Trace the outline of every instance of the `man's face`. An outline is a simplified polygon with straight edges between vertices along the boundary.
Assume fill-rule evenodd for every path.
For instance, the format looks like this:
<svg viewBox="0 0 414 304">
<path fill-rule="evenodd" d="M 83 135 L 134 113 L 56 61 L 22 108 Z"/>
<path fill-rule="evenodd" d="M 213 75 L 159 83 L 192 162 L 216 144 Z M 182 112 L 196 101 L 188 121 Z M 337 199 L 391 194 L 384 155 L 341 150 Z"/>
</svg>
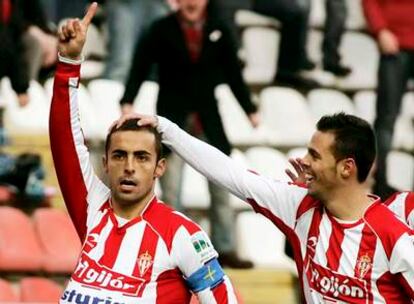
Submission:
<svg viewBox="0 0 414 304">
<path fill-rule="evenodd" d="M 338 177 L 337 162 L 332 152 L 332 147 L 335 141 L 335 137 L 333 133 L 316 131 L 312 137 L 308 147 L 308 152 L 303 160 L 306 174 L 306 182 L 309 190 L 309 194 L 318 199 L 322 200 L 326 200 L 331 190 L 335 188 L 338 184 Z"/>
<path fill-rule="evenodd" d="M 164 173 L 166 160 L 162 159 L 157 162 L 157 158 L 155 146 L 155 135 L 145 130 L 140 131 L 119 131 L 112 134 L 110 145 L 108 149 L 106 157 L 103 158 L 105 171 L 108 175 L 113 201 L 121 205 L 128 205 L 140 203 L 149 200 L 153 193 L 156 178 L 160 177 Z"/>
<path fill-rule="evenodd" d="M 179 9 L 182 15 L 187 21 L 192 22 L 196 22 L 200 20 L 203 16 L 206 9 L 207 4 L 208 0 L 177 0 L 178 9 Z"/>
</svg>

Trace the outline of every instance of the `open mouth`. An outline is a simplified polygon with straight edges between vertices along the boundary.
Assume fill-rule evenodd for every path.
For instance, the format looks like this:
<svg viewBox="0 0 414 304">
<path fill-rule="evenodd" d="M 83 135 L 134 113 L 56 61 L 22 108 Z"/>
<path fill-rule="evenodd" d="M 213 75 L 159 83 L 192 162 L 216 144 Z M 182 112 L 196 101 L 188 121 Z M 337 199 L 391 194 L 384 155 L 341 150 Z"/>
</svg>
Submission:
<svg viewBox="0 0 414 304">
<path fill-rule="evenodd" d="M 133 188 L 137 186 L 137 184 L 134 180 L 130 179 L 122 179 L 120 182 L 121 190 L 128 191 L 132 190 Z"/>
</svg>

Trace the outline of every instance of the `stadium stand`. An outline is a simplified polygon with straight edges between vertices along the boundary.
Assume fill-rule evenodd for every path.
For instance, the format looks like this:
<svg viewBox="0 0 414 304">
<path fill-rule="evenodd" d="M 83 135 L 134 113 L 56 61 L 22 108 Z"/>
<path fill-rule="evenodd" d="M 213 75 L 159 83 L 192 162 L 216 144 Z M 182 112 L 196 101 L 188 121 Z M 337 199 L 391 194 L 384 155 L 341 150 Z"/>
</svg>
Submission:
<svg viewBox="0 0 414 304">
<path fill-rule="evenodd" d="M 43 269 L 49 273 L 63 273 L 70 274 L 75 267 L 81 247 L 81 243 L 74 227 L 67 213 L 61 210 L 50 208 L 40 208 L 35 211 L 33 217 L 34 227 L 43 250 L 43 258 L 44 262 Z"/>
<path fill-rule="evenodd" d="M 7 281 L 3 279 L 0 279 L 0 303 L 5 303 L 18 302 L 18 297 L 16 293 L 11 284 Z"/>
<path fill-rule="evenodd" d="M 43 253 L 30 218 L 21 211 L 12 207 L 2 206 L 4 207 L 0 207 L 0 239 L 2 240 L 0 244 L 0 271 L 6 272 L 13 271 L 18 272 L 39 271 L 43 265 L 44 259 Z"/>
<path fill-rule="evenodd" d="M 44 303 L 44 302 L 55 303 L 59 300 L 63 291 L 61 286 L 55 282 L 49 279 L 38 277 L 26 277 L 21 280 L 20 285 L 20 297 L 21 302 Z"/>
</svg>

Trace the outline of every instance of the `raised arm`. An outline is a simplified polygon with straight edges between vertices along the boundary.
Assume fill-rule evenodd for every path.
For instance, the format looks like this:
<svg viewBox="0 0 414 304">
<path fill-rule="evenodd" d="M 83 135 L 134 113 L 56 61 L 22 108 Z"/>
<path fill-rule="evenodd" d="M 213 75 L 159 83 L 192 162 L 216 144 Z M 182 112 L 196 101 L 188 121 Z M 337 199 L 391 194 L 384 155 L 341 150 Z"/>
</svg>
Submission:
<svg viewBox="0 0 414 304">
<path fill-rule="evenodd" d="M 311 202 L 307 196 L 307 189 L 299 186 L 276 181 L 270 178 L 259 175 L 241 166 L 223 153 L 210 145 L 193 137 L 181 129 L 175 124 L 165 118 L 158 116 L 158 120 L 152 116 L 148 116 L 137 114 L 123 117 L 124 120 L 132 117 L 140 118 L 139 124 L 142 125 L 150 124 L 157 127 L 158 131 L 162 133 L 163 143 L 168 146 L 189 164 L 210 180 L 223 187 L 238 197 L 252 205 L 256 212 L 261 213 L 270 219 L 282 229 L 286 226 L 293 228 L 297 217 L 299 206 L 303 202 L 306 206 L 310 206 Z"/>
<path fill-rule="evenodd" d="M 77 91 L 80 75 L 81 52 L 85 41 L 87 28 L 98 6 L 94 2 L 90 7 L 83 20 L 71 19 L 62 28 L 59 33 L 59 61 L 55 75 L 52 101 L 50 113 L 49 129 L 51 148 L 55 167 L 60 187 L 69 213 L 80 237 L 83 241 L 87 231 L 87 216 L 91 209 L 97 210 L 98 206 L 89 205 L 88 201 L 92 201 L 96 204 L 103 203 L 108 196 L 109 191 L 95 175 L 89 159 L 89 154 L 85 144 L 80 124 L 79 115 Z"/>
</svg>

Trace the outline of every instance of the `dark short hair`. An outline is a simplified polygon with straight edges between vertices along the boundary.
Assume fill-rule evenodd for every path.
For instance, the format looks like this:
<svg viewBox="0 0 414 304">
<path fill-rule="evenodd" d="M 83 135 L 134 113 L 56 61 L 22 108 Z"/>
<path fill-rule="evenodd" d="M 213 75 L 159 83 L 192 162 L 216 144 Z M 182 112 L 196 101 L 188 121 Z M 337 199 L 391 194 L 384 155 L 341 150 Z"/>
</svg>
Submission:
<svg viewBox="0 0 414 304">
<path fill-rule="evenodd" d="M 146 131 L 154 135 L 155 141 L 155 149 L 157 158 L 156 161 L 160 160 L 163 156 L 162 142 L 161 135 L 154 127 L 150 126 L 140 126 L 136 123 L 140 120 L 138 119 L 130 119 L 125 121 L 122 125 L 117 128 L 116 125 L 111 128 L 107 135 L 105 143 L 105 152 L 107 155 L 111 142 L 111 138 L 113 133 L 124 131 Z"/>
<path fill-rule="evenodd" d="M 335 142 L 332 146 L 332 152 L 336 160 L 340 160 L 346 158 L 353 158 L 355 161 L 357 169 L 357 177 L 359 182 L 364 182 L 367 178 L 376 156 L 376 143 L 375 134 L 372 128 L 367 121 L 353 115 L 347 114 L 342 112 L 331 115 L 324 116 L 317 122 L 317 130 L 324 132 L 330 132 L 334 134 L 335 138 Z"/>
</svg>

